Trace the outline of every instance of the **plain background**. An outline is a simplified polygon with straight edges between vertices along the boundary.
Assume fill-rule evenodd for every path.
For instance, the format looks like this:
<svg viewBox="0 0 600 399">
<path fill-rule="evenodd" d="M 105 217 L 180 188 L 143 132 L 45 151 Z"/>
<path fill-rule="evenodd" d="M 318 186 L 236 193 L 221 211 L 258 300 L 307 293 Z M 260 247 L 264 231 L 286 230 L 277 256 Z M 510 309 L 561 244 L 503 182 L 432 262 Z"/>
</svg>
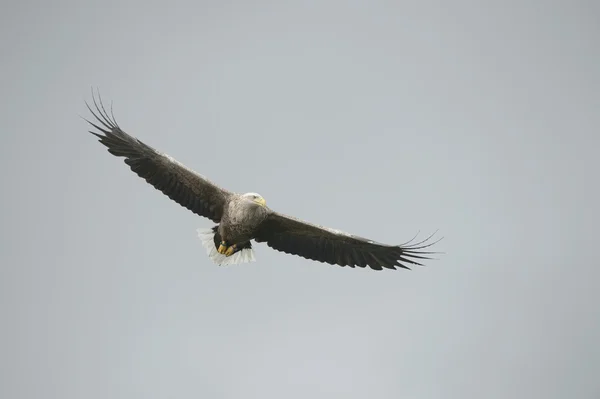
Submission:
<svg viewBox="0 0 600 399">
<path fill-rule="evenodd" d="M 0 302 L 0 397 L 5 398 L 415 398 L 600 398 L 600 336 L 598 231 L 600 115 L 600 6 L 594 1 L 259 1 L 129 1 L 3 1 L 0 28 L 1 171 L 2 175 Z M 277 211 L 388 243 L 403 243 L 420 231 L 421 239 L 438 229 L 440 258 L 412 271 L 375 271 L 336 267 L 282 254 L 258 244 L 258 263 L 221 269 L 210 262 L 196 236 L 195 228 L 212 226 L 150 187 L 96 141 L 83 120 L 91 87 L 98 87 L 124 129 L 233 191 L 259 191 Z"/>
</svg>

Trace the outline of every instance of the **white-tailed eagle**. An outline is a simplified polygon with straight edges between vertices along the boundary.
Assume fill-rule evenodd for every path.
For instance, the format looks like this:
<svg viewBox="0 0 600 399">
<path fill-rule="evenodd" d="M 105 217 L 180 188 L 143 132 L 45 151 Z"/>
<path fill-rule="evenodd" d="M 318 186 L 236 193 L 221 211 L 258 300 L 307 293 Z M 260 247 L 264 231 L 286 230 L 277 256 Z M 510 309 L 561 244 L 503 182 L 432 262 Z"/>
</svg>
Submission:
<svg viewBox="0 0 600 399">
<path fill-rule="evenodd" d="M 97 131 L 91 131 L 113 156 L 122 157 L 131 170 L 174 201 L 196 214 L 209 219 L 218 225 L 206 230 L 198 229 L 198 234 L 212 261 L 219 265 L 238 264 L 255 260 L 251 241 L 263 242 L 275 250 L 334 265 L 364 268 L 368 266 L 375 270 L 403 268 L 409 269 L 409 265 L 423 265 L 419 262 L 436 252 L 423 252 L 436 242 L 425 244 L 430 238 L 415 244 L 388 245 L 337 230 L 309 223 L 274 211 L 267 207 L 263 197 L 255 193 L 238 194 L 220 187 L 166 154 L 160 152 L 122 130 L 111 113 L 107 112 L 99 98 L 97 102 L 94 96 L 95 111 L 85 103 L 97 121 L 93 122 L 86 119 Z"/>
</svg>

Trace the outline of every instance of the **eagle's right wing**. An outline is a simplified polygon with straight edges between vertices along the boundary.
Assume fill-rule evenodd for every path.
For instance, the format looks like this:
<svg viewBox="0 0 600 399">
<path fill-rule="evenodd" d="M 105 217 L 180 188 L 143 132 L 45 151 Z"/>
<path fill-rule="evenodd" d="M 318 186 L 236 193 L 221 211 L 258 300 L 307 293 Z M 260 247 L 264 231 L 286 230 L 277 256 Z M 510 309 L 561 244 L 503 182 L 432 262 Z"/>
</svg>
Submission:
<svg viewBox="0 0 600 399">
<path fill-rule="evenodd" d="M 124 162 L 139 176 L 173 200 L 198 215 L 208 218 L 214 222 L 219 222 L 222 216 L 224 207 L 228 199 L 233 193 L 219 187 L 204 177 L 167 155 L 158 151 L 126 133 L 118 125 L 111 111 L 111 117 L 106 111 L 101 101 L 97 102 L 94 97 L 94 104 L 97 112 L 93 111 L 87 103 L 88 108 L 97 120 L 97 124 L 86 120 L 101 133 L 89 131 L 98 137 L 100 142 L 108 148 L 108 152 L 116 156 L 125 158 Z"/>
<path fill-rule="evenodd" d="M 409 269 L 409 265 L 421 265 L 420 260 L 432 259 L 427 256 L 436 253 L 423 251 L 437 242 L 425 243 L 432 236 L 425 240 L 414 244 L 388 245 L 334 229 L 306 222 L 291 216 L 273 212 L 267 218 L 259 227 L 255 236 L 255 242 L 266 242 L 269 247 L 279 251 L 317 261 L 334 265 L 355 267 L 357 266 L 363 268 L 367 266 L 375 270 L 403 268 Z"/>
</svg>

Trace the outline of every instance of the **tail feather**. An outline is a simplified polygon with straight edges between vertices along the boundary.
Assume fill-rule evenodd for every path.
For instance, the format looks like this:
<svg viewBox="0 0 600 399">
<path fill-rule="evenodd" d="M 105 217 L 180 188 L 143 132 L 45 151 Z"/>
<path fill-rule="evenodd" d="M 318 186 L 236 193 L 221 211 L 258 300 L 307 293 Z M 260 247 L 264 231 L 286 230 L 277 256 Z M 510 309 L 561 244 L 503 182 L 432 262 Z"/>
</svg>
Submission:
<svg viewBox="0 0 600 399">
<path fill-rule="evenodd" d="M 209 257 L 215 264 L 221 266 L 253 262 L 256 260 L 253 248 L 244 248 L 228 257 L 218 252 L 216 247 L 214 238 L 216 230 L 215 228 L 205 229 L 201 229 L 197 229 L 198 236 L 206 250 Z"/>
</svg>

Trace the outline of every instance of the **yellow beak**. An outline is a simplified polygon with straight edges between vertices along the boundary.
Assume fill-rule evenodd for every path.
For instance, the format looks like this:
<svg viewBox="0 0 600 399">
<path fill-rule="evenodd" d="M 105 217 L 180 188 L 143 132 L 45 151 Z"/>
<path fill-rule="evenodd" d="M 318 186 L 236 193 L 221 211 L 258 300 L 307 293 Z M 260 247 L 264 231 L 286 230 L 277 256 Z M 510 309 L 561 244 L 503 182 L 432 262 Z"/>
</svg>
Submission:
<svg viewBox="0 0 600 399">
<path fill-rule="evenodd" d="M 255 203 L 259 205 L 264 207 L 265 205 L 266 207 L 266 200 L 263 198 L 258 198 L 254 200 Z"/>
</svg>

